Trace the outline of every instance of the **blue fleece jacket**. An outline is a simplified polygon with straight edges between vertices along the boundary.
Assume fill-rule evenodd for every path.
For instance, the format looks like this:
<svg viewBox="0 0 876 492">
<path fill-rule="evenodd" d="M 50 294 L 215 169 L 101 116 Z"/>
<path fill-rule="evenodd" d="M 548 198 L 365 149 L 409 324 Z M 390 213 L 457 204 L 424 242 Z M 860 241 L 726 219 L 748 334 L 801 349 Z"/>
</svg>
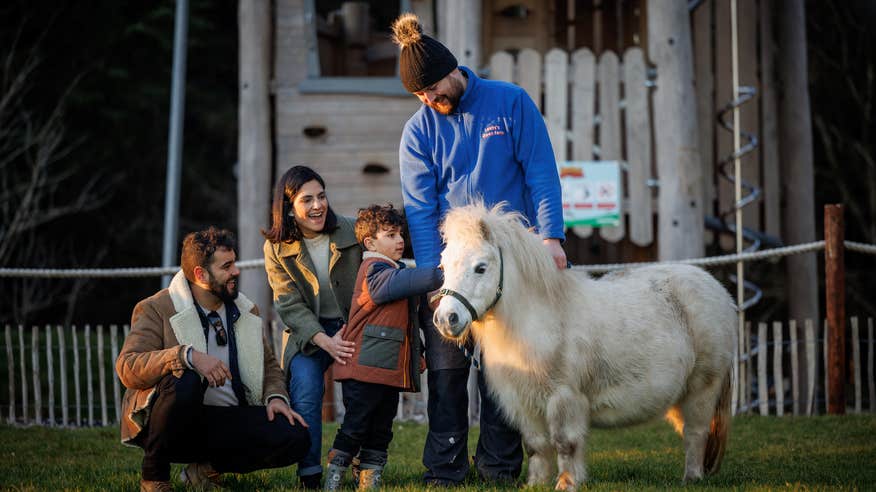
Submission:
<svg viewBox="0 0 876 492">
<path fill-rule="evenodd" d="M 403 198 L 414 253 L 419 267 L 439 265 L 442 245 L 438 226 L 448 209 L 481 200 L 489 207 L 503 201 L 507 202 L 509 209 L 522 213 L 544 238 L 565 239 L 562 212 L 561 190 L 556 163 L 542 115 L 523 89 L 510 83 L 480 79 L 467 67 L 459 67 L 467 76 L 469 82 L 454 114 L 443 115 L 424 105 L 409 119 L 404 128 L 399 153 Z"/>
</svg>

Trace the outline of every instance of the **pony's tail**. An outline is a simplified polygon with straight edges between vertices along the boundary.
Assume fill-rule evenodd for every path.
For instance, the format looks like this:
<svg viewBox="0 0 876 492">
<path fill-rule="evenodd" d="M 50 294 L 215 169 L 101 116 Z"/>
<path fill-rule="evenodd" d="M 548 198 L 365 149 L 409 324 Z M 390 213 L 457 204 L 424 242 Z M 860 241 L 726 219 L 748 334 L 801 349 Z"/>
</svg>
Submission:
<svg viewBox="0 0 876 492">
<path fill-rule="evenodd" d="M 721 393 L 717 403 L 710 427 L 710 432 L 707 439 L 704 456 L 704 474 L 709 475 L 717 473 L 720 469 L 728 439 L 732 415 L 731 404 L 732 391 L 731 386 L 732 370 L 726 375 Z"/>
</svg>

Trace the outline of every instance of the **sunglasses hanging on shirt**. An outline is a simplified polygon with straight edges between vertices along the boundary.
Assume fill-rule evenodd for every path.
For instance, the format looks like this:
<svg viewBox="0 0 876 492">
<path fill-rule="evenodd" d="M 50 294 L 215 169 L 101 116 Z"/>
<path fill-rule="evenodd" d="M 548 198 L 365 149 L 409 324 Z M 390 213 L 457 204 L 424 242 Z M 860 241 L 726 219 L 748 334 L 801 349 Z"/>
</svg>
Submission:
<svg viewBox="0 0 876 492">
<path fill-rule="evenodd" d="M 211 311 L 207 316 L 209 324 L 213 327 L 215 335 L 217 346 L 224 346 L 228 344 L 227 334 L 226 330 L 222 322 L 221 318 L 216 311 Z"/>
</svg>

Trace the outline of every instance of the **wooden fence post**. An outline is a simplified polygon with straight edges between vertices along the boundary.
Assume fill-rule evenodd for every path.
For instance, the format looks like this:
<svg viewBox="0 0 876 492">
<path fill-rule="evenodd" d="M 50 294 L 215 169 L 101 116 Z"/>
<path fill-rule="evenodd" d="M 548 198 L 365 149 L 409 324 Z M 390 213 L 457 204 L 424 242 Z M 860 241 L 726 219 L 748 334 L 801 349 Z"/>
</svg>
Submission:
<svg viewBox="0 0 876 492">
<path fill-rule="evenodd" d="M 71 325 L 71 335 L 73 354 L 73 371 L 74 381 L 75 401 L 76 417 L 75 426 L 79 426 L 82 422 L 81 413 L 81 390 L 79 368 L 80 370 L 79 355 L 79 348 L 77 331 L 75 325 Z"/>
<path fill-rule="evenodd" d="M 48 421 L 50 426 L 56 425 L 55 418 L 54 408 L 55 404 L 54 395 L 55 391 L 54 386 L 54 367 L 52 351 L 52 333 L 51 326 L 47 325 L 45 327 L 46 341 L 45 351 L 46 349 L 47 362 L 48 396 L 47 400 L 48 404 Z"/>
<path fill-rule="evenodd" d="M 829 381 L 829 399 L 827 407 L 829 414 L 845 414 L 845 383 L 846 379 L 845 334 L 844 235 L 843 206 L 839 204 L 827 204 L 824 208 L 826 300 L 827 317 L 828 321 L 827 338 L 828 363 L 826 369 Z"/>
<path fill-rule="evenodd" d="M 115 421 L 116 423 L 120 422 L 121 415 L 120 414 L 120 381 L 115 369 L 115 361 L 117 360 L 119 352 L 118 343 L 118 326 L 114 324 L 110 325 L 111 343 L 111 361 L 112 367 L 113 389 Z"/>
<path fill-rule="evenodd" d="M 798 355 L 798 344 L 796 320 L 789 320 L 789 331 L 791 354 L 791 369 L 792 401 L 792 409 L 793 415 L 800 415 L 800 405 L 799 376 L 798 372 L 799 368 Z"/>
<path fill-rule="evenodd" d="M 5 335 L 7 358 L 7 363 L 9 391 L 9 423 L 15 423 L 15 389 L 14 366 L 14 353 L 12 345 L 11 326 L 7 324 L 5 327 Z M 871 400 L 872 398 L 872 391 L 871 393 Z"/>
<path fill-rule="evenodd" d="M 37 326 L 32 326 L 31 348 L 32 370 L 34 390 L 34 423 L 38 425 L 42 425 L 42 401 L 40 379 L 39 351 L 38 349 L 39 335 Z"/>
<path fill-rule="evenodd" d="M 807 381 L 807 387 L 808 391 L 806 400 L 805 415 L 810 416 L 814 413 L 815 401 L 816 365 L 817 361 L 816 354 L 816 338 L 813 323 L 811 319 L 804 320 L 806 357 Z"/>
<path fill-rule="evenodd" d="M 783 369 L 783 347 L 782 326 L 782 322 L 773 322 L 773 371 L 776 406 L 776 416 L 784 416 L 784 385 L 782 367 Z"/>
<path fill-rule="evenodd" d="M 857 315 L 850 318 L 851 325 L 852 347 L 853 356 L 851 370 L 851 377 L 854 387 L 854 413 L 861 413 L 862 409 L 862 394 L 861 375 L 859 370 L 861 358 L 860 356 L 859 321 Z"/>
<path fill-rule="evenodd" d="M 104 352 L 104 330 L 103 325 L 97 325 L 97 352 L 98 370 L 99 392 L 101 407 L 101 425 L 104 426 L 108 425 L 108 410 L 107 405 L 105 356 Z"/>
<path fill-rule="evenodd" d="M 769 415 L 769 402 L 768 387 L 767 368 L 768 346 L 767 323 L 763 322 L 758 322 L 758 332 L 757 349 L 758 351 L 757 376 L 759 411 L 761 416 L 765 416 Z"/>
<path fill-rule="evenodd" d="M 872 412 L 876 412 L 876 382 L 874 382 L 874 325 L 873 318 L 868 318 L 868 359 L 868 364 L 867 368 L 870 410 Z"/>
<path fill-rule="evenodd" d="M 87 323 L 85 326 L 85 341 L 86 379 L 87 413 L 88 419 L 87 426 L 92 426 L 94 423 L 94 400 L 93 387 L 92 360 L 91 337 L 91 327 Z"/>
<path fill-rule="evenodd" d="M 60 374 L 61 402 L 62 418 L 61 425 L 64 426 L 68 425 L 69 420 L 68 405 L 67 372 L 65 342 L 62 325 L 57 325 L 56 329 L 59 343 L 58 351 L 59 355 Z"/>
</svg>

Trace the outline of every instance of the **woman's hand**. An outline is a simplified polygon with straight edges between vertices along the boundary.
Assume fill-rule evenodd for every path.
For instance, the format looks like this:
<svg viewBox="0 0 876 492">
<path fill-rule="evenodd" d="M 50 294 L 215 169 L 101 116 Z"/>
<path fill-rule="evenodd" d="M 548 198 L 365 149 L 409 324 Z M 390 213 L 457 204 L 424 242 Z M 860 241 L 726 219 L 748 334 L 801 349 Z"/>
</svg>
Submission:
<svg viewBox="0 0 876 492">
<path fill-rule="evenodd" d="M 338 332 L 331 338 L 323 332 L 318 333 L 312 338 L 312 342 L 324 350 L 338 363 L 342 365 L 346 365 L 347 361 L 351 359 L 354 353 L 355 343 L 351 341 L 347 341 L 343 339 L 343 335 L 346 329 L 345 323 Z"/>
</svg>

